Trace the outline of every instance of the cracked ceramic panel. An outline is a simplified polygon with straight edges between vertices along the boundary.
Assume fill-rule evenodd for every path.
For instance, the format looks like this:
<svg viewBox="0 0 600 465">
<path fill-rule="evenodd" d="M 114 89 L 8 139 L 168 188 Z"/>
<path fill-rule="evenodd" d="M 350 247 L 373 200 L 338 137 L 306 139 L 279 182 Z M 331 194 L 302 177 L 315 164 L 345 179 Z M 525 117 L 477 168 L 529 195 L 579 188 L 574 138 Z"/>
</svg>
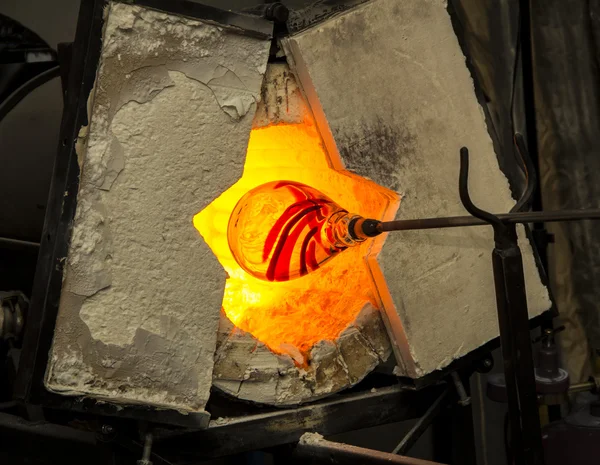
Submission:
<svg viewBox="0 0 600 465">
<path fill-rule="evenodd" d="M 78 155 L 82 171 L 72 238 L 66 265 L 58 319 L 46 377 L 46 388 L 62 394 L 90 396 L 115 402 L 146 404 L 188 412 L 201 412 L 209 396 L 222 298 L 226 273 L 192 225 L 192 217 L 239 178 L 268 57 L 270 41 L 251 38 L 219 26 L 120 3 L 109 3 L 95 90 L 90 98 L 91 124 L 79 132 Z"/>
<path fill-rule="evenodd" d="M 336 341 L 320 341 L 312 347 L 307 364 L 300 364 L 289 355 L 279 355 L 274 353 L 250 334 L 237 328 L 223 315 L 219 331 L 219 337 L 222 341 L 215 357 L 214 385 L 224 392 L 238 398 L 255 402 L 273 405 L 293 405 L 322 398 L 352 386 L 359 382 L 380 363 L 386 361 L 391 354 L 391 346 L 379 311 L 370 304 L 366 304 L 353 323 L 349 325 Z"/>
<path fill-rule="evenodd" d="M 403 219 L 465 215 L 458 193 L 459 148 L 466 145 L 472 154 L 469 181 L 472 197 L 479 206 L 492 212 L 506 212 L 514 205 L 506 178 L 499 168 L 482 110 L 477 100 L 472 80 L 448 14 L 445 0 L 373 0 L 282 41 L 288 60 L 315 115 L 329 151 L 339 153 L 344 169 L 368 178 L 401 195 L 402 199 L 396 218 Z M 377 282 L 381 283 L 379 297 L 393 341 L 399 374 L 417 378 L 446 366 L 454 359 L 466 354 L 498 335 L 494 287 L 490 255 L 493 244 L 491 228 L 457 228 L 449 230 L 397 232 L 389 235 L 372 270 Z M 550 308 L 550 301 L 535 264 L 531 247 L 521 227 L 519 233 L 524 262 L 530 317 L 535 316 Z"/>
</svg>

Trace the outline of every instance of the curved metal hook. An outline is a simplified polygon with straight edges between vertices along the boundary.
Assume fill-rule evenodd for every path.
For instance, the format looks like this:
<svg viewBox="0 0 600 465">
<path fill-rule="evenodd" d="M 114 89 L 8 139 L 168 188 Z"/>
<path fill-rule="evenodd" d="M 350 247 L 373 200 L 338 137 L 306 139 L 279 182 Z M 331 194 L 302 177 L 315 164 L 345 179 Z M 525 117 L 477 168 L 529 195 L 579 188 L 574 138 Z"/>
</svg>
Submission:
<svg viewBox="0 0 600 465">
<path fill-rule="evenodd" d="M 535 190 L 536 183 L 537 181 L 535 167 L 526 146 L 523 135 L 519 133 L 515 133 L 514 138 L 514 142 L 521 159 L 522 164 L 522 168 L 525 174 L 526 182 L 526 188 L 518 201 L 509 212 L 515 212 L 524 211 L 528 208 Z"/>
<path fill-rule="evenodd" d="M 489 223 L 494 227 L 494 231 L 497 233 L 503 232 L 506 228 L 502 221 L 496 216 L 475 206 L 472 201 L 469 194 L 468 185 L 469 157 L 469 150 L 465 147 L 460 148 L 460 164 L 459 187 L 459 193 L 461 201 L 465 209 L 473 216 Z"/>
</svg>

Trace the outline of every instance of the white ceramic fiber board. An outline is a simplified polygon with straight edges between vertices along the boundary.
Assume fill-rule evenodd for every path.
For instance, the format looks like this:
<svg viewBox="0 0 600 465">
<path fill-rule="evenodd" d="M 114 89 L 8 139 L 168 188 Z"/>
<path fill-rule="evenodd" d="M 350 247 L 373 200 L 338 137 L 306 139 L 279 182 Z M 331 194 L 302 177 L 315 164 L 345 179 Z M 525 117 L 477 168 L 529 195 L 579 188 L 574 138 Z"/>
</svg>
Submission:
<svg viewBox="0 0 600 465">
<path fill-rule="evenodd" d="M 482 110 L 477 100 L 473 83 L 443 0 L 374 0 L 283 41 L 288 58 L 317 117 L 329 149 L 339 153 L 346 169 L 371 179 L 401 194 L 402 202 L 396 217 L 408 219 L 467 214 L 461 204 L 458 192 L 459 148 L 466 145 L 471 151 L 470 192 L 477 205 L 492 212 L 506 212 L 514 205 L 506 178 L 499 168 Z M 381 298 L 386 308 L 388 329 L 393 336 L 401 374 L 418 377 L 443 367 L 498 335 L 491 255 L 493 244 L 491 228 L 479 227 L 391 233 L 378 259 L 390 293 L 382 289 Z M 519 234 L 524 261 L 530 318 L 550 308 L 547 290 L 541 281 L 528 240 L 521 228 Z"/>
</svg>

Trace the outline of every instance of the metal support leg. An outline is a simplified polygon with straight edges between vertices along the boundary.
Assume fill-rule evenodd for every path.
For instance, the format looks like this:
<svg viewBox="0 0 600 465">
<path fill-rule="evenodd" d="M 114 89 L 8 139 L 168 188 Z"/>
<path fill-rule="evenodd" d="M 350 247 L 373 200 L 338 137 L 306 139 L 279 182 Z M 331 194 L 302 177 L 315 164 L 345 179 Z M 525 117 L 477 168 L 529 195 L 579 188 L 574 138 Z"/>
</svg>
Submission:
<svg viewBox="0 0 600 465">
<path fill-rule="evenodd" d="M 452 465 L 477 465 L 475 441 L 475 436 L 473 420 L 473 412 L 471 400 L 470 386 L 468 378 L 463 378 L 462 382 L 464 395 L 459 395 L 458 401 L 454 403 L 451 409 L 453 434 L 452 453 Z"/>
<path fill-rule="evenodd" d="M 467 148 L 463 148 L 460 153 L 461 159 L 459 186 L 460 198 L 466 210 L 474 216 L 486 221 L 493 227 L 495 247 L 492 254 L 492 258 L 500 336 L 502 350 L 509 411 L 510 439 L 510 447 L 513 465 L 543 465 L 543 454 L 531 342 L 529 327 L 529 320 L 522 257 L 519 247 L 516 225 L 504 222 L 497 216 L 476 207 L 471 200 L 468 189 L 468 176 L 469 156 Z M 515 141 L 519 152 L 523 157 L 528 183 L 524 193 L 510 212 L 514 213 L 526 209 L 533 193 L 535 171 L 521 135 L 516 134 Z"/>
<path fill-rule="evenodd" d="M 508 244 L 504 247 L 499 245 L 494 249 L 492 257 L 497 300 L 499 325 L 509 410 L 510 433 L 510 449 L 515 453 L 512 459 L 516 465 L 538 465 L 543 463 L 541 435 L 529 325 L 521 252 L 518 247 L 515 226 L 510 224 L 508 233 L 514 244 Z"/>
<path fill-rule="evenodd" d="M 459 379 L 460 389 L 457 389 L 457 393 L 450 397 L 451 401 L 440 413 L 433 424 L 433 459 L 438 462 L 447 463 L 454 465 L 477 465 L 476 456 L 475 440 L 469 384 Z M 453 375 L 453 380 L 457 379 Z"/>
<path fill-rule="evenodd" d="M 399 454 L 401 455 L 407 453 L 432 423 L 440 412 L 447 406 L 448 390 L 446 390 L 437 398 L 427 411 L 415 424 L 394 449 L 391 454 Z"/>
</svg>

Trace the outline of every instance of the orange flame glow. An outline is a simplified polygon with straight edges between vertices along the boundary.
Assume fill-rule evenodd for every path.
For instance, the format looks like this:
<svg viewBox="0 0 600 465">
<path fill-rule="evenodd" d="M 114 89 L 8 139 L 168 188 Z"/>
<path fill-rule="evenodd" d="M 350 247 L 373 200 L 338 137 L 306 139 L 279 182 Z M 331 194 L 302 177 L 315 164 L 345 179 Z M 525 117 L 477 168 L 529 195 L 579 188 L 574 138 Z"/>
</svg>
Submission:
<svg viewBox="0 0 600 465">
<path fill-rule="evenodd" d="M 381 248 L 383 236 L 348 249 L 319 269 L 295 280 L 284 282 L 269 282 L 255 278 L 242 270 L 233 257 L 227 242 L 227 228 L 230 215 L 238 201 L 245 193 L 259 185 L 275 180 L 293 180 L 315 187 L 346 209 L 368 218 L 387 219 L 396 212 L 399 202 L 397 195 L 366 179 L 331 168 L 340 165 L 339 160 L 330 160 L 312 118 L 306 117 L 303 124 L 279 124 L 253 129 L 250 136 L 243 176 L 240 180 L 194 217 L 193 223 L 229 275 L 223 298 L 223 308 L 228 317 L 237 327 L 249 332 L 275 352 L 281 353 L 306 352 L 319 340 L 335 340 L 346 326 L 353 321 L 365 303 L 369 301 L 379 307 L 367 261 L 368 256 Z"/>
</svg>

